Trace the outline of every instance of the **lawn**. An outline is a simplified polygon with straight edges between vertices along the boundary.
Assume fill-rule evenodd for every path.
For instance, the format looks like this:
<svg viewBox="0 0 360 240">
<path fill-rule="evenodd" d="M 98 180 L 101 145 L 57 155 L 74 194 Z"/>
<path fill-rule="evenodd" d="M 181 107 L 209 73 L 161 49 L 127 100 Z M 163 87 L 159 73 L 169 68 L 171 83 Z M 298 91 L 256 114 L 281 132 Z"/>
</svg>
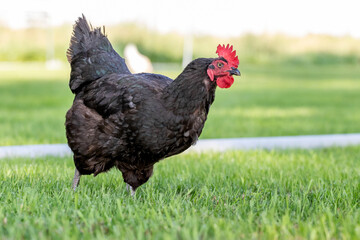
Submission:
<svg viewBox="0 0 360 240">
<path fill-rule="evenodd" d="M 216 97 L 203 131 L 202 138 L 224 138 L 316 134 L 347 133 L 360 132 L 360 69 L 358 65 L 252 65 L 240 64 L 239 68 L 243 76 L 237 79 L 232 89 L 217 89 Z M 68 87 L 69 69 L 50 71 L 39 65 L 20 65 L 10 69 L 0 68 L 0 145 L 40 144 L 45 143 L 65 143 L 64 117 L 67 110 L 71 105 L 73 97 Z M 174 78 L 181 70 L 176 71 L 158 71 Z"/>
<path fill-rule="evenodd" d="M 333 148 L 318 150 L 259 151 L 195 154 L 183 154 L 161 162 L 155 166 L 154 175 L 149 182 L 138 189 L 134 199 L 127 193 L 120 172 L 114 169 L 97 177 L 84 176 L 75 194 L 70 188 L 74 167 L 71 157 L 61 158 L 48 157 L 37 159 L 0 159 L 0 235 L 2 239 L 190 239 L 360 239 L 360 177 L 360 146 L 344 148 Z"/>
<path fill-rule="evenodd" d="M 75 194 L 70 188 L 74 167 L 71 157 L 60 158 L 50 157 L 34 159 L 0 159 L 0 238 L 5 239 L 225 239 L 360 239 L 360 146 L 343 148 L 332 148 L 308 151 L 302 150 L 272 151 L 237 151 L 222 153 L 184 154 L 173 157 L 156 165 L 154 175 L 147 184 L 139 188 L 134 199 L 127 193 L 120 172 L 114 169 L 95 178 L 88 176 L 83 177 Z M 360 132 L 360 68 L 356 65 L 239 65 L 242 75 L 230 90 L 218 89 L 216 98 L 201 138 L 215 138 L 344 133 Z M 26 65 L 0 69 L 0 145 L 38 144 L 43 143 L 65 143 L 64 116 L 72 102 L 73 96 L 68 88 L 69 68 L 51 71 L 38 64 Z M 175 77 L 179 71 L 159 71 L 169 76 Z"/>
</svg>

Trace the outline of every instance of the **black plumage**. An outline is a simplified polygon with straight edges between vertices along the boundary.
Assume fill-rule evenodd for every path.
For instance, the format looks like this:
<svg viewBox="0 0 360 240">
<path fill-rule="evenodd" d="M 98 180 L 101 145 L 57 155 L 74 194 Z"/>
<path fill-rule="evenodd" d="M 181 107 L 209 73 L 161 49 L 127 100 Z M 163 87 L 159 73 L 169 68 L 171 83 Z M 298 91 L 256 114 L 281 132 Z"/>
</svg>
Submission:
<svg viewBox="0 0 360 240">
<path fill-rule="evenodd" d="M 67 55 L 71 66 L 70 88 L 75 95 L 74 103 L 66 115 L 66 132 L 68 143 L 74 154 L 74 159 L 76 170 L 73 187 L 76 188 L 81 175 L 96 174 L 106 171 L 113 167 L 117 167 L 122 173 L 125 182 L 131 186 L 133 190 L 146 182 L 152 174 L 154 164 L 162 159 L 182 152 L 196 142 L 201 133 L 211 105 L 215 96 L 216 82 L 209 79 L 207 72 L 208 67 L 216 59 L 208 58 L 202 58 L 192 61 L 175 80 L 162 75 L 145 73 L 137 74 L 130 73 L 123 59 L 115 52 L 103 31 L 99 28 L 91 29 L 84 16 L 76 22 Z"/>
</svg>

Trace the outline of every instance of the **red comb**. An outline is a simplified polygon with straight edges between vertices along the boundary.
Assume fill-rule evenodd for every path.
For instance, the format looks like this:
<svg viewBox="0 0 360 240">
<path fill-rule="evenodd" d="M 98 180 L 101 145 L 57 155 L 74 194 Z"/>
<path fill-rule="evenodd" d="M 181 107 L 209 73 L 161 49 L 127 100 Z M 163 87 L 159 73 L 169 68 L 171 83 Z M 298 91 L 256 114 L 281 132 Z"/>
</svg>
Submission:
<svg viewBox="0 0 360 240">
<path fill-rule="evenodd" d="M 217 53 L 219 57 L 223 57 L 227 60 L 229 65 L 232 67 L 238 68 L 239 62 L 238 58 L 236 55 L 236 50 L 233 51 L 233 47 L 234 46 L 227 44 L 226 48 L 224 44 L 223 43 L 222 47 L 220 43 L 217 48 L 216 54 Z"/>
</svg>

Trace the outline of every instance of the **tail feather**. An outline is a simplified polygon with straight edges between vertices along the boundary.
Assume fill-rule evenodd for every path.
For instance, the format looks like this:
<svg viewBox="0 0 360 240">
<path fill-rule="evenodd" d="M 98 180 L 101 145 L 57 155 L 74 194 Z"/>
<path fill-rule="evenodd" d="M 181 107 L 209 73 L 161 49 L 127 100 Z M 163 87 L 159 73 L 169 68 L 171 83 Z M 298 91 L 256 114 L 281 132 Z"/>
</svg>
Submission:
<svg viewBox="0 0 360 240">
<path fill-rule="evenodd" d="M 86 52 L 88 47 L 89 47 L 89 43 L 88 38 L 89 40 L 91 36 L 90 33 L 93 30 L 96 35 L 100 35 L 101 33 L 98 28 L 94 31 L 91 25 L 89 27 L 89 25 L 84 15 L 83 15 L 75 22 L 73 33 L 70 41 L 70 45 L 68 50 L 67 51 L 67 59 L 70 64 L 73 58 L 73 57 L 83 51 Z"/>
<path fill-rule="evenodd" d="M 71 74 L 69 86 L 74 93 L 76 93 L 80 90 L 82 86 L 90 81 L 93 81 L 105 75 L 112 73 L 130 73 L 125 63 L 125 60 L 118 55 L 112 47 L 110 42 L 105 35 L 105 28 L 93 28 L 87 21 L 83 14 L 75 23 L 72 36 L 70 41 L 70 45 L 67 51 L 67 58 L 71 66 Z"/>
</svg>

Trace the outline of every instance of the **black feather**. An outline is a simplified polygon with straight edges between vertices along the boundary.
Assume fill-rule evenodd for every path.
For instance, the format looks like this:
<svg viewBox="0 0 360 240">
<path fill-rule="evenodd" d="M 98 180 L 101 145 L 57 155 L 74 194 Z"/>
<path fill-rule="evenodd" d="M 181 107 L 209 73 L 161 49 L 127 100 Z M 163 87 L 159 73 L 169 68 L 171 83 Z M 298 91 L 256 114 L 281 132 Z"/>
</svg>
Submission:
<svg viewBox="0 0 360 240">
<path fill-rule="evenodd" d="M 70 45 L 67 51 L 67 58 L 72 67 L 70 81 L 69 85 L 71 90 L 75 93 L 77 93 L 81 87 L 89 82 L 111 73 L 129 74 L 130 72 L 125 64 L 125 60 L 118 55 L 112 47 L 112 46 L 105 34 L 105 27 L 102 32 L 100 27 L 93 29 L 91 25 L 89 25 L 84 15 L 75 22 L 72 36 L 70 41 Z"/>
</svg>

